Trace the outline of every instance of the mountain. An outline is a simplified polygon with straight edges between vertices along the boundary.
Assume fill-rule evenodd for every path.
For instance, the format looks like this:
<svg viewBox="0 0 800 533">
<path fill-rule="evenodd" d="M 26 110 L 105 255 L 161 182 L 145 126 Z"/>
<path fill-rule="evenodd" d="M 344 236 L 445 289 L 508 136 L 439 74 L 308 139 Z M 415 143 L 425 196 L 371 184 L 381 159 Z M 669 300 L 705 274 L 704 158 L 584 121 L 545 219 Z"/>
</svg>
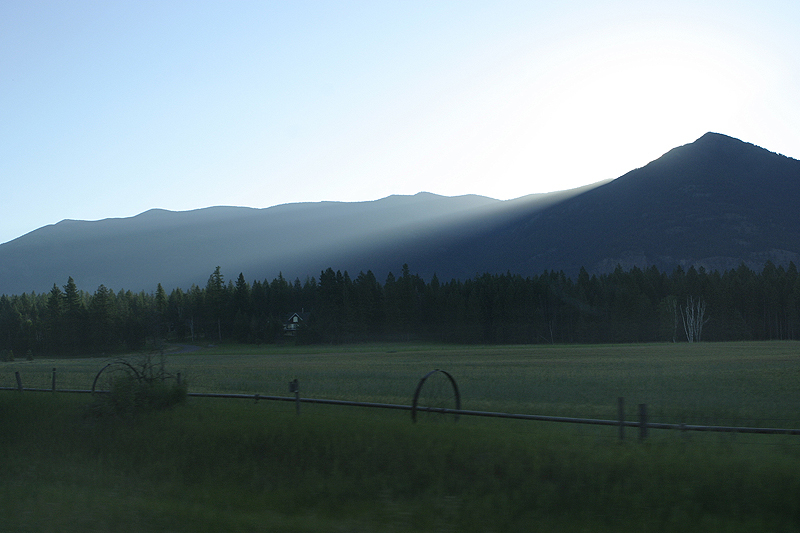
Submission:
<svg viewBox="0 0 800 533">
<path fill-rule="evenodd" d="M 217 264 L 227 276 L 235 276 L 242 270 L 251 280 L 261 276 L 275 277 L 280 270 L 289 275 L 318 275 L 320 270 L 342 261 L 342 251 L 358 244 L 377 240 L 394 231 L 410 231 L 427 223 L 443 224 L 498 201 L 476 196 L 449 199 L 422 194 L 415 197 L 390 197 L 379 201 L 347 204 L 331 202 L 281 205 L 266 209 L 234 207 L 217 207 L 181 212 L 154 209 L 133 217 L 92 222 L 67 220 L 37 230 L 0 246 L 0 293 L 49 290 L 55 282 L 60 285 L 71 275 L 84 290 L 92 290 L 102 283 L 109 287 L 151 291 L 160 282 L 163 286 L 188 288 L 192 283 L 203 285 Z"/>
<path fill-rule="evenodd" d="M 467 278 L 486 272 L 510 272 L 526 275 L 559 269 L 574 277 L 582 266 L 592 273 L 610 272 L 619 264 L 625 268 L 655 265 L 663 270 L 692 265 L 721 270 L 737 267 L 742 262 L 759 269 L 768 259 L 779 265 L 800 259 L 800 162 L 715 132 L 709 133 L 692 143 L 673 149 L 660 158 L 617 179 L 573 190 L 501 201 L 475 195 L 445 197 L 427 193 L 354 203 L 332 202 L 289 204 L 269 208 L 217 207 L 181 212 L 154 209 L 133 217 L 90 222 L 67 220 L 39 229 L 0 246 L 0 294 L 47 291 L 73 277 L 80 288 L 91 292 L 102 283 L 110 288 L 153 291 L 159 282 L 167 289 L 204 284 L 217 265 L 229 280 L 243 273 L 248 281 L 272 279 L 281 273 L 290 280 L 315 276 L 328 267 L 353 274 L 371 269 L 379 280 L 408 262 L 412 271 L 429 279 L 435 272 L 440 279 Z"/>
<path fill-rule="evenodd" d="M 469 276 L 481 271 L 500 272 L 539 273 L 546 269 L 564 270 L 568 275 L 576 275 L 582 266 L 590 272 L 609 272 L 619 265 L 625 268 L 654 266 L 670 271 L 677 266 L 702 266 L 709 270 L 724 270 L 738 267 L 742 263 L 759 270 L 768 259 L 777 264 L 800 263 L 800 162 L 721 134 L 707 133 L 693 143 L 673 149 L 658 159 L 621 177 L 544 209 L 523 213 L 464 242 L 454 242 L 443 254 L 452 260 L 437 268 Z M 476 254 L 480 254 L 481 262 L 468 261 Z"/>
<path fill-rule="evenodd" d="M 282 272 L 290 280 L 315 276 L 328 267 L 356 272 L 370 269 L 385 276 L 391 268 L 397 271 L 404 262 L 402 258 L 422 243 L 442 238 L 467 235 L 480 229 L 483 220 L 496 218 L 523 202 L 528 210 L 557 201 L 569 193 L 535 195 L 509 203 L 474 195 L 447 198 L 425 192 L 412 196 L 391 196 L 377 201 L 352 203 L 334 202 L 288 204 L 262 209 L 238 207 L 214 207 L 182 212 L 154 209 L 130 218 L 108 219 L 94 222 L 67 220 L 41 228 L 0 246 L 0 294 L 48 291 L 54 284 L 63 285 L 70 275 L 82 289 L 92 291 L 102 283 L 109 288 L 153 291 L 159 282 L 166 288 L 180 287 L 187 289 L 193 284 L 203 285 L 218 264 L 226 277 L 235 277 L 242 271 L 248 280 L 272 279 Z"/>
</svg>

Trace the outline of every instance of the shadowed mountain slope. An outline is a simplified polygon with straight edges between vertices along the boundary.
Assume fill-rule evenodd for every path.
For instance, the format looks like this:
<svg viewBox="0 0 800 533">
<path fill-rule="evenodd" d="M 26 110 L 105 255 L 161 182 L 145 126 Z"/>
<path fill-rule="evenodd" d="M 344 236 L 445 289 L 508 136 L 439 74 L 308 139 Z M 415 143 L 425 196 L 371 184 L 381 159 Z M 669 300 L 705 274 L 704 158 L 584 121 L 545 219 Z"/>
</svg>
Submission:
<svg viewBox="0 0 800 533">
<path fill-rule="evenodd" d="M 372 270 L 380 280 L 406 263 L 426 279 L 435 273 L 443 280 L 472 277 L 483 272 L 537 274 L 545 270 L 562 270 L 574 277 L 582 266 L 590 272 L 654 265 L 663 270 L 692 265 L 721 270 L 737 267 L 742 262 L 759 269 L 768 259 L 779 265 L 800 259 L 800 162 L 715 132 L 706 134 L 693 143 L 673 149 L 660 158 L 613 181 L 574 190 L 501 201 L 479 196 L 444 197 L 426 193 L 355 203 L 324 202 L 281 205 L 265 209 L 215 207 L 179 213 L 155 209 L 130 218 L 86 222 L 68 220 L 42 228 L 0 246 L 0 294 L 46 291 L 72 277 L 81 289 L 92 291 L 102 283 L 111 288 L 153 291 L 159 282 L 167 289 L 205 283 L 217 264 L 228 280 L 242 272 L 248 281 L 275 278 L 280 271 L 289 279 L 317 276 L 328 267 L 351 272 Z"/>
<path fill-rule="evenodd" d="M 708 133 L 693 143 L 673 149 L 660 158 L 617 179 L 544 209 L 525 213 L 462 242 L 453 243 L 444 255 L 452 260 L 439 266 L 439 272 L 448 272 L 461 277 L 485 271 L 496 272 L 540 273 L 544 270 L 562 270 L 574 277 L 582 266 L 590 272 L 609 272 L 619 264 L 624 268 L 654 266 L 670 271 L 679 265 L 685 267 L 692 265 L 721 270 L 736 268 L 742 263 L 759 270 L 768 259 L 780 265 L 798 261 L 800 249 L 800 162 L 724 135 Z M 480 256 L 480 264 L 468 258 Z"/>
</svg>

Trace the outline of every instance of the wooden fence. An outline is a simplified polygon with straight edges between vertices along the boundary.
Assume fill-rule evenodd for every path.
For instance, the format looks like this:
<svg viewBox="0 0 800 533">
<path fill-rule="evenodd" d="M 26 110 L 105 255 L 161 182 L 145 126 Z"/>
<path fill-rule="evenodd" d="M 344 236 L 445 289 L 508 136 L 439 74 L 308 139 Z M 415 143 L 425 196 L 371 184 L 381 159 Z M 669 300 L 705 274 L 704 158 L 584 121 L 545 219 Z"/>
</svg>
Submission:
<svg viewBox="0 0 800 533">
<path fill-rule="evenodd" d="M 190 397 L 241 399 L 264 401 L 294 402 L 299 416 L 301 403 L 401 410 L 410 411 L 414 422 L 418 412 L 437 413 L 444 415 L 485 417 L 550 422 L 607 426 L 617 426 L 620 441 L 625 438 L 625 427 L 637 428 L 640 441 L 646 439 L 650 429 L 710 432 L 765 434 L 800 435 L 800 429 L 702 425 L 664 423 L 648 421 L 647 404 L 638 404 L 638 420 L 634 421 L 625 420 L 625 398 L 617 398 L 617 420 L 581 418 L 468 410 L 461 409 L 457 386 L 454 379 L 448 373 L 437 369 L 425 375 L 421 380 L 417 388 L 411 405 L 391 404 L 301 397 L 298 380 L 289 383 L 289 390 L 294 396 L 276 396 L 256 394 L 216 393 L 186 393 Z M 417 405 L 418 396 L 426 378 L 435 372 L 441 372 L 449 378 L 455 391 L 457 408 L 436 407 Z M 6 390 L 22 392 L 45 392 L 102 394 L 110 391 L 97 390 L 56 389 L 56 368 L 52 374 L 52 384 L 50 388 L 24 388 L 19 371 L 15 373 L 16 387 L 0 387 L 0 390 Z M 181 378 L 178 373 L 177 378 L 179 383 Z"/>
</svg>

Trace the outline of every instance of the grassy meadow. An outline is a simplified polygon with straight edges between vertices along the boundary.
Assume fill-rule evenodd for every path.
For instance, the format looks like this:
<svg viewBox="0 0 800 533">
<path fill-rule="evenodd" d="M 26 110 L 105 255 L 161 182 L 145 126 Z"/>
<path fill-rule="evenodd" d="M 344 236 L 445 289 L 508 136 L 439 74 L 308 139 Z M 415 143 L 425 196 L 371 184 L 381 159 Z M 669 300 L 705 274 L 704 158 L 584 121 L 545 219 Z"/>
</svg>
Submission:
<svg viewBox="0 0 800 533">
<path fill-rule="evenodd" d="M 0 392 L 0 531 L 745 531 L 800 531 L 800 436 L 686 433 L 653 430 L 643 443 L 632 428 L 620 443 L 616 428 L 466 417 L 425 416 L 415 425 L 406 411 L 303 404 L 298 418 L 291 403 L 228 399 L 189 398 L 186 403 L 164 412 L 144 413 L 133 419 L 89 417 L 89 395 Z M 463 346 L 405 345 L 214 347 L 166 356 L 167 371 L 182 373 L 192 392 L 221 392 L 289 396 L 288 381 L 298 378 L 302 397 L 410 404 L 418 379 L 434 368 L 446 369 L 458 381 L 464 409 L 615 419 L 617 396 L 626 397 L 627 419 L 636 420 L 637 403 L 648 403 L 651 421 L 800 428 L 800 342 L 581 346 Z M 86 389 L 110 358 L 0 362 L 0 386 L 14 387 L 16 370 L 27 387 L 50 388 L 52 368 L 56 368 L 58 388 Z"/>
</svg>

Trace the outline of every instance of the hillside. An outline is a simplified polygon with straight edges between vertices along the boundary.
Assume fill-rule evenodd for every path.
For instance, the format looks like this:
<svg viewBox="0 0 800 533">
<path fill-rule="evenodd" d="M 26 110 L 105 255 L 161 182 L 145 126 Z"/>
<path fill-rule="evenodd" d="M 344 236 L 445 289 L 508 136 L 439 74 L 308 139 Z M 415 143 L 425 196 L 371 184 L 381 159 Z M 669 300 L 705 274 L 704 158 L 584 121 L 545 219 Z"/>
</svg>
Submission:
<svg viewBox="0 0 800 533">
<path fill-rule="evenodd" d="M 272 279 L 281 272 L 289 279 L 317 276 L 327 267 L 355 272 L 371 269 L 380 280 L 406 263 L 423 277 L 466 278 L 485 272 L 539 273 L 545 270 L 562 270 L 574 276 L 582 266 L 591 272 L 652 265 L 671 271 L 675 266 L 701 265 L 709 269 L 730 269 L 744 262 L 757 270 L 768 259 L 780 265 L 800 259 L 800 162 L 721 134 L 709 133 L 692 143 L 671 150 L 660 158 L 613 181 L 574 190 L 503 201 L 478 196 L 444 197 L 427 193 L 356 203 L 325 202 L 281 205 L 269 208 L 215 207 L 184 212 L 152 210 L 133 217 L 92 222 L 67 220 L 41 228 L 0 246 L 0 294 L 46 291 L 72 276 L 81 289 L 92 291 L 101 283 L 110 288 L 153 291 L 158 283 L 168 288 L 203 285 L 217 264 L 229 279 L 242 272 L 247 279 Z"/>
<path fill-rule="evenodd" d="M 448 270 L 457 276 L 474 275 L 475 271 L 535 273 L 548 269 L 562 270 L 575 276 L 582 266 L 590 272 L 609 272 L 619 264 L 624 268 L 654 266 L 670 271 L 679 265 L 687 268 L 692 265 L 719 270 L 735 268 L 743 262 L 758 271 L 768 259 L 777 264 L 798 263 L 800 248 L 800 162 L 724 135 L 708 133 L 693 143 L 673 149 L 660 158 L 619 178 L 541 210 L 527 212 L 461 242 L 453 242 L 443 255 L 449 259 L 448 265 L 436 264 L 440 272 Z M 479 264 L 468 258 L 480 256 Z"/>
<path fill-rule="evenodd" d="M 411 196 L 393 196 L 374 201 L 353 203 L 333 202 L 286 204 L 263 209 L 239 207 L 214 207 L 183 212 L 154 209 L 130 218 L 108 219 L 94 222 L 67 220 L 41 228 L 0 246 L 0 294 L 48 291 L 54 284 L 63 285 L 71 275 L 82 289 L 91 291 L 101 284 L 111 288 L 152 291 L 156 286 L 189 288 L 193 284 L 204 285 L 217 264 L 229 278 L 244 272 L 248 279 L 272 279 L 282 272 L 291 279 L 316 276 L 327 267 L 355 271 L 372 269 L 384 275 L 392 268 L 397 270 L 410 250 L 441 238 L 472 233 L 488 218 L 501 217 L 523 204 L 526 210 L 548 205 L 568 194 L 533 195 L 510 203 L 479 196 L 445 197 L 427 193 Z"/>
</svg>

